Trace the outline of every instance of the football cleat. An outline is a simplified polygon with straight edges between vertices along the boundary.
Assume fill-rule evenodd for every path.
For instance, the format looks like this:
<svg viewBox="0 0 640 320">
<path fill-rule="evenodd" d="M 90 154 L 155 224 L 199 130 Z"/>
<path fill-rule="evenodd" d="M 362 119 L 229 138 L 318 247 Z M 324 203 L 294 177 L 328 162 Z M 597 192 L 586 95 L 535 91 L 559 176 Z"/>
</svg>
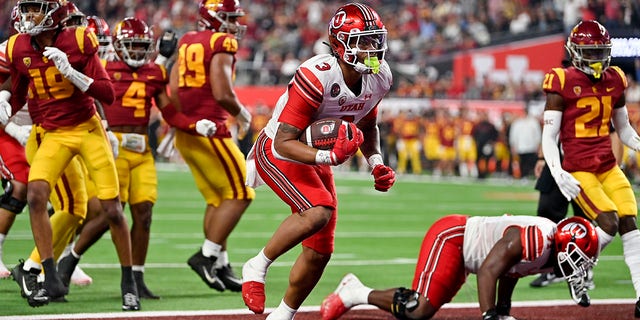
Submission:
<svg viewBox="0 0 640 320">
<path fill-rule="evenodd" d="M 144 281 L 144 273 L 141 271 L 133 271 L 134 278 L 136 283 L 137 289 L 138 294 L 140 299 L 149 299 L 156 300 L 160 299 L 160 296 L 154 295 L 146 285 Z"/>
<path fill-rule="evenodd" d="M 122 295 L 122 310 L 125 311 L 136 311 L 140 310 L 139 298 L 136 294 L 131 292 L 127 292 Z"/>
<path fill-rule="evenodd" d="M 265 307 L 265 302 L 266 298 L 265 294 L 264 283 L 254 281 L 242 282 L 242 297 L 245 304 L 250 310 L 256 314 L 263 314 Z"/>
<path fill-rule="evenodd" d="M 57 264 L 57 271 L 59 278 L 62 282 L 64 286 L 68 287 L 71 281 L 72 275 L 79 261 L 79 259 L 75 257 L 71 254 L 68 254 L 60 259 Z"/>
<path fill-rule="evenodd" d="M 225 290 L 226 288 L 224 284 L 217 274 L 217 271 L 214 266 L 217 259 L 214 257 L 205 257 L 200 249 L 198 252 L 188 259 L 188 264 L 200 277 L 209 287 L 216 290 L 221 292 Z"/>
<path fill-rule="evenodd" d="M 90 276 L 85 273 L 79 266 L 76 266 L 76 267 L 73 272 L 70 279 L 71 283 L 77 286 L 87 286 L 92 284 L 93 280 Z"/>
<path fill-rule="evenodd" d="M 533 280 L 530 284 L 531 287 L 545 287 L 551 284 L 562 282 L 564 281 L 564 277 L 558 277 L 552 272 L 548 272 L 550 273 L 541 273 L 537 278 Z"/>
<path fill-rule="evenodd" d="M 351 297 L 355 291 L 365 287 L 354 274 L 350 273 L 343 277 L 335 291 L 326 297 L 322 302 L 320 312 L 323 320 L 332 320 L 337 319 L 345 313 L 352 307 L 354 306 L 353 300 Z"/>
<path fill-rule="evenodd" d="M 640 298 L 638 298 L 637 303 L 636 301 L 635 308 L 634 317 L 636 318 L 640 318 Z"/>
<path fill-rule="evenodd" d="M 245 304 L 250 310 L 257 314 L 261 314 L 264 312 L 266 296 L 265 295 L 265 274 L 254 269 L 251 263 L 251 259 L 243 265 L 242 272 L 242 297 Z"/>
<path fill-rule="evenodd" d="M 19 264 L 14 267 L 11 272 L 13 278 L 20 288 L 22 297 L 27 298 L 35 293 L 39 289 L 39 285 L 37 280 L 40 270 L 33 268 L 28 271 L 24 271 L 24 260 L 21 259 Z"/>
<path fill-rule="evenodd" d="M 233 292 L 242 292 L 242 279 L 238 278 L 233 271 L 230 264 L 226 265 L 216 269 L 216 273 L 223 283 L 226 288 L 227 289 Z"/>
</svg>

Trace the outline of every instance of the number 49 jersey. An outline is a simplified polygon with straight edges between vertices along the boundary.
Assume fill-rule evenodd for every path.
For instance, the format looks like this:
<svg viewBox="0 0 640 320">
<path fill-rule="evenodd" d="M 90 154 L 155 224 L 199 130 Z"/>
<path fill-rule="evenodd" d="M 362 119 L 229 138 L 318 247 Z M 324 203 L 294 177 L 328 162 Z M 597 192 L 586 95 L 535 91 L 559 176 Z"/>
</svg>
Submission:
<svg viewBox="0 0 640 320">
<path fill-rule="evenodd" d="M 238 49 L 238 42 L 233 35 L 209 30 L 187 32 L 180 38 L 178 45 L 178 56 L 175 63 L 179 66 L 178 87 L 178 97 L 181 104 L 181 111 L 191 119 L 208 119 L 216 122 L 219 126 L 224 124 L 229 115 L 227 111 L 217 103 L 213 96 L 210 81 L 210 65 L 215 54 L 233 54 L 232 78 L 235 78 L 235 54 Z"/>
<path fill-rule="evenodd" d="M 392 75 L 386 60 L 381 62 L 379 74 L 362 74 L 360 93 L 354 93 L 346 84 L 337 58 L 327 54 L 321 54 L 311 58 L 299 66 L 293 78 L 288 85 L 288 89 L 278 100 L 273 115 L 265 129 L 267 136 L 273 139 L 280 122 L 285 122 L 302 130 L 315 120 L 326 118 L 337 118 L 356 123 L 367 115 L 376 116 L 376 107 L 381 99 L 388 93 L 392 84 Z M 300 105 L 308 106 L 315 111 L 311 114 L 307 114 L 309 108 L 298 109 Z M 288 112 L 282 112 L 288 108 Z"/>
<path fill-rule="evenodd" d="M 562 166 L 567 172 L 584 171 L 598 173 L 605 172 L 617 164 L 611 148 L 610 133 L 610 125 L 613 109 L 623 94 L 628 84 L 624 72 L 614 65 L 605 70 L 600 81 L 594 83 L 586 74 L 573 67 L 565 68 L 555 68 L 546 74 L 542 89 L 547 93 L 555 93 L 563 97 L 564 105 L 560 135 L 560 140 L 564 154 Z"/>
</svg>

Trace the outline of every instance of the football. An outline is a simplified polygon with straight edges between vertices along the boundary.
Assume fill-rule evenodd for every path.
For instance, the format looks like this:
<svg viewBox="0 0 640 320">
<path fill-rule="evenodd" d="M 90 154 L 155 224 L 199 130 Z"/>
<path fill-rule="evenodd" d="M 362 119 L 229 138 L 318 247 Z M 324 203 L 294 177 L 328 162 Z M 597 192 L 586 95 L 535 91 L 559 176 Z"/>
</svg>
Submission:
<svg viewBox="0 0 640 320">
<path fill-rule="evenodd" d="M 326 118 L 315 121 L 305 129 L 300 137 L 300 141 L 314 148 L 322 150 L 328 150 L 332 149 L 337 139 L 340 126 L 349 124 L 347 122 L 337 118 Z M 349 126 L 347 126 L 347 136 L 350 140 L 352 133 Z"/>
</svg>

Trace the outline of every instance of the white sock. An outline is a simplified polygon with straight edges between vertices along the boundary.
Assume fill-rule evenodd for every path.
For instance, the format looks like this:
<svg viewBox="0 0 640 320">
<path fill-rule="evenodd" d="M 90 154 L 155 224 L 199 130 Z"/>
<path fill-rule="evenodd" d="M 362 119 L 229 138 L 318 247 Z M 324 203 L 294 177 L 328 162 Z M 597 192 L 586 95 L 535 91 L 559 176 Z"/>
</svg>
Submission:
<svg viewBox="0 0 640 320">
<path fill-rule="evenodd" d="M 37 263 L 30 259 L 27 259 L 24 263 L 23 271 L 28 271 L 35 268 L 35 269 L 40 270 L 42 269 L 41 265 L 38 263 Z"/>
<path fill-rule="evenodd" d="M 268 268 L 273 261 L 267 258 L 264 252 L 264 247 L 256 256 L 248 260 L 243 268 L 243 282 L 251 281 L 255 281 L 263 283 L 265 282 L 266 274 Z"/>
<path fill-rule="evenodd" d="M 215 267 L 218 268 L 220 268 L 230 263 L 229 262 L 228 252 L 225 250 L 226 251 L 221 251 L 219 256 L 215 263 Z"/>
<path fill-rule="evenodd" d="M 132 265 L 132 271 L 136 271 L 144 273 L 144 266 L 138 265 Z"/>
<path fill-rule="evenodd" d="M 60 255 L 57 261 L 59 262 L 61 259 L 67 255 L 71 254 L 71 252 L 75 244 L 75 242 L 72 242 L 66 246 L 63 251 Z"/>
<path fill-rule="evenodd" d="M 273 312 L 268 315 L 267 320 L 289 320 L 293 319 L 298 309 L 294 309 L 290 307 L 285 303 L 283 298 L 280 304 Z"/>
<path fill-rule="evenodd" d="M 624 258 L 626 263 L 629 268 L 632 281 L 636 293 L 636 297 L 640 297 L 640 231 L 636 229 L 626 233 L 621 236 L 623 246 L 623 250 Z"/>
<path fill-rule="evenodd" d="M 70 252 L 70 254 L 74 256 L 75 258 L 80 259 L 81 257 L 82 256 L 74 251 L 76 250 L 73 250 L 73 247 Z"/>
<path fill-rule="evenodd" d="M 6 234 L 0 233 L 0 264 L 2 261 L 3 249 L 3 245 L 6 238 Z"/>
<path fill-rule="evenodd" d="M 599 226 L 595 228 L 597 235 L 598 235 L 600 252 L 613 240 L 614 236 L 612 236 L 605 232 L 604 232 Z"/>
<path fill-rule="evenodd" d="M 222 247 L 221 245 L 213 242 L 207 239 L 206 238 L 202 247 L 202 252 L 205 257 L 213 257 L 218 258 L 220 254 Z"/>
<path fill-rule="evenodd" d="M 368 297 L 370 293 L 373 289 L 363 285 L 361 286 L 354 286 L 353 290 L 343 290 L 338 293 L 345 306 L 349 308 L 353 306 L 368 304 Z"/>
</svg>

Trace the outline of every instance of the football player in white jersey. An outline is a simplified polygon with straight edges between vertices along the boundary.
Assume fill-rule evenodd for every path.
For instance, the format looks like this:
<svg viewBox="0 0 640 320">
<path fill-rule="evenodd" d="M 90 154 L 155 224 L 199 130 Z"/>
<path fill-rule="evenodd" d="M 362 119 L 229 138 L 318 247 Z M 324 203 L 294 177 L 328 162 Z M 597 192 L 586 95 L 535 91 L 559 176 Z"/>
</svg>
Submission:
<svg viewBox="0 0 640 320">
<path fill-rule="evenodd" d="M 367 287 L 353 274 L 347 274 L 334 292 L 325 298 L 321 306 L 322 320 L 335 320 L 355 305 L 371 304 L 391 313 L 398 319 L 430 319 L 446 303 L 450 302 L 466 280 L 468 273 L 476 274 L 479 305 L 483 320 L 513 319 L 510 315 L 512 293 L 519 278 L 541 272 L 554 270 L 570 283 L 583 281 L 587 272 L 595 265 L 599 251 L 598 236 L 593 225 L 586 218 L 572 217 L 562 220 L 557 225 L 547 218 L 530 216 L 470 217 L 463 215 L 448 215 L 435 222 L 428 230 L 423 240 L 417 262 L 411 289 L 397 288 L 378 290 Z"/>
<path fill-rule="evenodd" d="M 279 98 L 272 117 L 257 139 L 248 157 L 247 166 L 247 184 L 253 187 L 265 182 L 291 209 L 292 214 L 284 220 L 259 254 L 248 260 L 243 267 L 242 293 L 245 304 L 255 313 L 263 313 L 265 301 L 264 289 L 268 267 L 276 259 L 302 242 L 302 251 L 291 269 L 288 288 L 280 304 L 266 319 L 291 319 L 318 282 L 334 250 L 334 240 L 337 217 L 337 195 L 331 167 L 342 163 L 360 149 L 372 168 L 376 189 L 383 192 L 391 188 L 395 180 L 395 172 L 383 163 L 376 119 L 378 104 L 392 86 L 392 74 L 384 57 L 387 46 L 386 39 L 387 31 L 378 14 L 370 6 L 352 3 L 340 7 L 330 21 L 328 31 L 332 54 L 321 54 L 311 58 L 299 66 L 285 93 Z M 324 118 L 338 118 L 348 121 L 354 135 L 347 137 L 345 125 L 340 130 L 336 144 L 331 150 L 320 150 L 307 146 L 298 140 L 304 129 L 313 122 Z"/>
</svg>

